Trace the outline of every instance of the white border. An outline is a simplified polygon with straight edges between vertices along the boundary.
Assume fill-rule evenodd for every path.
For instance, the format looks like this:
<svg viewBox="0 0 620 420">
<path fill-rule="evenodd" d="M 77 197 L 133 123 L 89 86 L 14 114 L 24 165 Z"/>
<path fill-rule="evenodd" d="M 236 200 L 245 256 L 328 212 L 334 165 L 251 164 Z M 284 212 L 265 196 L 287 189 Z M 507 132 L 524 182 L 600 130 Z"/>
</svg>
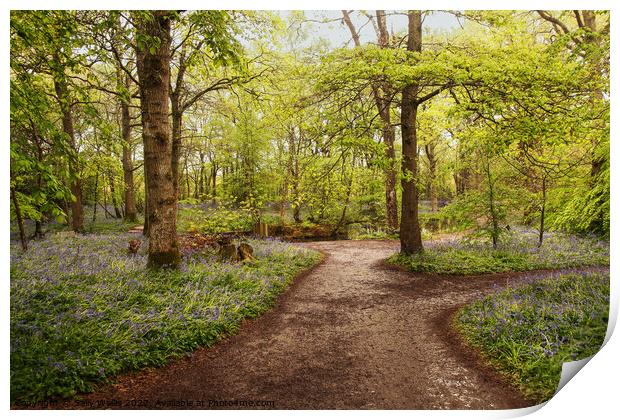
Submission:
<svg viewBox="0 0 620 420">
<path fill-rule="evenodd" d="M 332 1 L 319 0 L 314 2 L 239 0 L 223 2 L 219 1 L 156 0 L 136 2 L 114 0 L 85 2 L 73 0 L 57 1 L 40 1 L 25 0 L 4 2 L 5 10 L 1 15 L 3 59 L 1 92 L 3 151 L 0 155 L 0 166 L 4 169 L 1 176 L 5 197 L 0 203 L 2 226 L 3 272 L 1 294 L 2 312 L 4 319 L 1 378 L 3 407 L 8 411 L 9 403 L 9 252 L 9 156 L 8 152 L 9 108 L 9 9 L 169 9 L 172 5 L 176 9 L 248 9 L 279 10 L 300 9 L 311 10 L 368 9 L 427 9 L 431 7 L 436 10 L 493 9 L 612 9 L 612 92 L 617 92 L 619 87 L 616 75 L 617 61 L 618 19 L 616 2 L 599 0 L 583 1 L 550 1 L 546 0 L 498 1 L 487 0 L 475 1 L 404 1 L 382 0 Z M 542 408 L 530 415 L 532 419 L 560 418 L 564 419 L 609 418 L 618 412 L 618 386 L 620 344 L 617 333 L 612 335 L 602 350 L 554 397 Z M 347 417 L 359 419 L 381 416 L 404 418 L 465 418 L 469 419 L 513 417 L 526 414 L 527 410 L 490 411 L 332 411 L 319 413 L 322 417 Z M 616 323 L 620 293 L 616 267 L 617 247 L 614 243 L 620 232 L 615 216 L 619 211 L 617 196 L 612 193 L 612 264 L 611 268 L 612 288 L 612 312 L 609 319 Z M 283 412 L 212 412 L 168 413 L 161 410 L 147 414 L 159 418 L 181 415 L 201 419 L 206 417 L 234 418 L 241 414 L 257 419 L 269 417 L 287 418 L 293 413 Z M 44 412 L 22 411 L 10 411 L 9 416 L 17 418 L 37 418 L 43 416 L 54 418 L 81 418 L 86 414 L 91 418 L 136 415 L 132 413 L 91 411 L 87 413 L 59 411 Z M 620 156 L 617 103 L 612 94 L 611 161 L 612 169 L 611 190 L 618 193 L 618 167 Z M 318 413 L 313 411 L 295 411 L 294 416 L 301 418 L 314 418 Z"/>
</svg>

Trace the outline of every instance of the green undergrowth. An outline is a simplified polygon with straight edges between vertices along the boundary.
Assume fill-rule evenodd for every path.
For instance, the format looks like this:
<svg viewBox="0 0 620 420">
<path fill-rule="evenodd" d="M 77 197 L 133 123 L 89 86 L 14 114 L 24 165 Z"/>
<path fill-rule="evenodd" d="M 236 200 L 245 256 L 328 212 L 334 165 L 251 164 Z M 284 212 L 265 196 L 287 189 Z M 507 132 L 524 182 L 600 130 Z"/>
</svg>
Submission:
<svg viewBox="0 0 620 420">
<path fill-rule="evenodd" d="M 147 244 L 143 244 L 137 255 L 127 255 L 127 242 L 137 236 L 129 234 L 89 235 L 56 234 L 32 243 L 25 254 L 16 246 L 11 249 L 10 368 L 11 402 L 19 404 L 31 403 L 59 396 L 65 397 L 92 390 L 95 384 L 103 382 L 122 372 L 147 366 L 159 366 L 200 346 L 211 345 L 224 336 L 235 333 L 243 319 L 255 317 L 266 311 L 297 274 L 318 262 L 321 257 L 317 252 L 278 241 L 249 240 L 257 261 L 250 265 L 220 262 L 213 251 L 201 251 L 185 256 L 181 269 L 150 271 L 145 268 Z"/>
<path fill-rule="evenodd" d="M 196 232 L 213 234 L 217 233 L 237 231 L 250 231 L 254 224 L 254 217 L 250 210 L 240 209 L 211 209 L 199 206 L 186 207 L 180 207 L 178 211 L 177 227 L 179 232 Z"/>
<path fill-rule="evenodd" d="M 454 275 L 469 275 L 516 271 L 526 271 L 540 269 L 553 269 L 603 265 L 609 265 L 609 243 L 594 237 L 579 237 L 572 235 L 556 233 L 547 237 L 540 248 L 536 246 L 537 242 L 535 234 L 528 232 L 516 232 L 506 239 L 495 249 L 488 243 L 478 240 L 458 240 L 438 242 L 429 244 L 422 253 L 409 256 L 401 254 L 396 254 L 387 259 L 389 263 L 402 266 L 412 271 Z"/>
<path fill-rule="evenodd" d="M 585 358 L 595 354 L 603 343 L 607 327 L 609 307 L 609 274 L 580 273 L 546 278 L 523 286 L 505 289 L 466 306 L 457 313 L 454 319 L 456 328 L 462 333 L 467 343 L 482 352 L 486 359 L 522 391 L 526 397 L 540 403 L 550 399 L 555 392 L 560 379 L 562 363 Z"/>
</svg>

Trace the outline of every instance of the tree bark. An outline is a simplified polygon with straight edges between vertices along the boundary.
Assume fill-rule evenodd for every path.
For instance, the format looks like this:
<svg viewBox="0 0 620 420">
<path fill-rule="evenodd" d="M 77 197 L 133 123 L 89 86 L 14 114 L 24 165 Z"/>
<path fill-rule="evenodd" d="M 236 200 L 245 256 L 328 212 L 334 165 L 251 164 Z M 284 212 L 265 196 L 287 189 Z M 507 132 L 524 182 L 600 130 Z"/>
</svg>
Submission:
<svg viewBox="0 0 620 420">
<path fill-rule="evenodd" d="M 144 179 L 145 177 L 144 184 L 144 191 L 145 195 L 144 202 L 144 215 L 143 232 L 143 236 L 149 236 L 149 225 L 150 227 L 148 213 L 149 215 L 148 206 L 148 187 L 147 178 L 148 178 L 146 165 L 144 168 Z"/>
<path fill-rule="evenodd" d="M 59 102 L 62 118 L 63 131 L 68 137 L 69 142 L 76 155 L 70 160 L 71 170 L 73 177 L 70 187 L 71 192 L 76 199 L 71 202 L 72 223 L 72 227 L 74 231 L 79 233 L 84 231 L 84 222 L 82 200 L 82 192 L 80 175 L 79 171 L 78 152 L 75 137 L 72 114 L 71 100 L 65 78 L 63 69 L 61 74 L 54 76 L 54 86 L 57 98 Z M 55 55 L 55 61 L 58 66 L 62 66 L 57 55 Z"/>
<path fill-rule="evenodd" d="M 134 172 L 132 157 L 131 123 L 131 119 L 128 100 L 121 98 L 121 119 L 123 148 L 122 161 L 124 185 L 125 211 L 125 221 L 134 222 L 137 220 L 137 214 L 135 197 Z M 131 80 L 127 74 L 125 77 L 125 88 L 129 89 Z"/>
<path fill-rule="evenodd" d="M 177 242 L 176 220 L 177 216 L 177 196 L 174 186 L 174 175 L 172 169 L 172 146 L 169 113 L 171 22 L 173 14 L 167 11 L 153 11 L 150 19 L 137 14 L 136 17 L 138 34 L 147 39 L 158 38 L 159 42 L 157 46 L 148 45 L 137 48 L 137 65 L 140 89 L 146 182 L 148 191 L 147 202 L 147 215 L 149 226 L 149 249 L 148 266 L 152 268 L 177 267 L 180 261 L 180 255 Z"/>
<path fill-rule="evenodd" d="M 419 92 L 419 86 L 413 83 L 404 87 L 402 93 L 401 116 L 402 143 L 402 191 L 402 213 L 400 233 L 401 253 L 408 255 L 422 252 L 423 248 L 418 216 L 417 164 L 417 121 L 418 103 L 417 96 Z M 422 32 L 421 11 L 408 11 L 408 33 L 407 50 L 411 52 L 420 52 L 422 48 L 421 40 Z"/>
</svg>

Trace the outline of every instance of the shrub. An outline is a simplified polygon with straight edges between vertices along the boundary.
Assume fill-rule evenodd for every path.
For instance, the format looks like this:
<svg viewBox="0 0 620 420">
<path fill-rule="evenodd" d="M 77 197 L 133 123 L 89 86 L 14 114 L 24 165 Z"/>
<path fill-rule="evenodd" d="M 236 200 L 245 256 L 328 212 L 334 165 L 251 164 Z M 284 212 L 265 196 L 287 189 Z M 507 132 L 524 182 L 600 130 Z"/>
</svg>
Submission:
<svg viewBox="0 0 620 420">
<path fill-rule="evenodd" d="M 239 231 L 243 232 L 251 230 L 254 224 L 254 216 L 250 210 L 240 209 L 236 210 L 222 209 L 210 209 L 205 206 L 187 206 L 179 208 L 178 215 L 177 227 L 180 232 L 223 233 L 221 232 Z"/>
</svg>

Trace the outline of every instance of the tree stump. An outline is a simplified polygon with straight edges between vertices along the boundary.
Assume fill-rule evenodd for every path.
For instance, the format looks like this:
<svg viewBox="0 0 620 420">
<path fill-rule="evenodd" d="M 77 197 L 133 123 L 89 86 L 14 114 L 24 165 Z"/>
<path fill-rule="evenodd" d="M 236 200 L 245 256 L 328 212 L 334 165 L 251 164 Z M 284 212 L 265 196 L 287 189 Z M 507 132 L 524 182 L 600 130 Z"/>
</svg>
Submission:
<svg viewBox="0 0 620 420">
<path fill-rule="evenodd" d="M 129 243 L 128 250 L 130 254 L 136 254 L 139 249 L 141 245 L 141 241 L 136 239 L 137 240 L 130 240 Z"/>
<path fill-rule="evenodd" d="M 250 244 L 245 243 L 241 243 L 237 248 L 238 258 L 243 262 L 250 261 L 255 261 L 255 258 L 253 256 L 253 249 Z"/>
<path fill-rule="evenodd" d="M 232 243 L 225 243 L 220 245 L 219 256 L 221 261 L 226 261 L 236 262 L 239 260 L 236 246 Z"/>
</svg>

